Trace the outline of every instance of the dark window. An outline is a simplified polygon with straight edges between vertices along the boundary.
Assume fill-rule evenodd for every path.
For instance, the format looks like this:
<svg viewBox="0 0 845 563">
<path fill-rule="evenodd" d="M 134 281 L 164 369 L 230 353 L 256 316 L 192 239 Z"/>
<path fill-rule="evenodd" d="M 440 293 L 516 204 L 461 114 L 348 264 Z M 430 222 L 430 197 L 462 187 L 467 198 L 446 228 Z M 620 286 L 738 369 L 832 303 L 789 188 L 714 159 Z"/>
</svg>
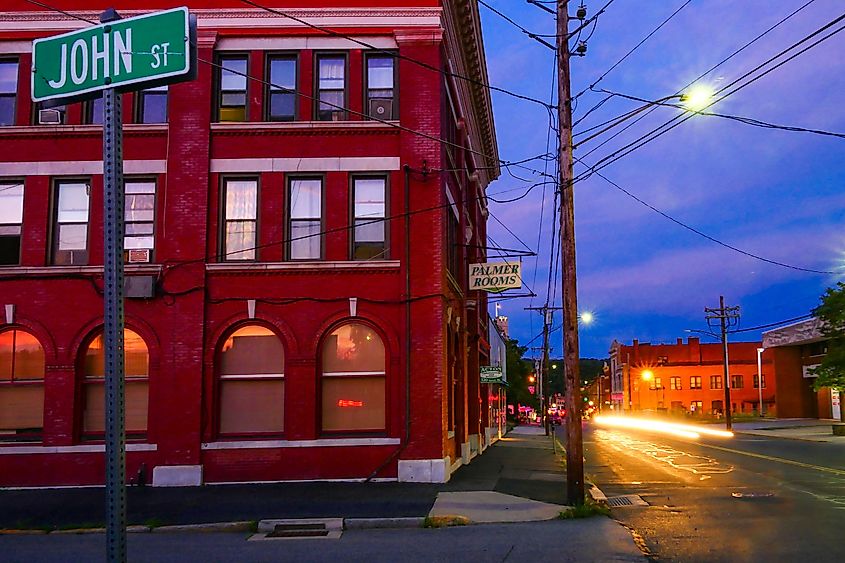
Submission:
<svg viewBox="0 0 845 563">
<path fill-rule="evenodd" d="M 373 55 L 366 58 L 366 105 L 368 116 L 384 120 L 396 119 L 397 111 L 395 84 L 395 62 L 394 57 L 381 55 Z"/>
<path fill-rule="evenodd" d="M 386 240 L 386 182 L 386 178 L 354 178 L 353 183 L 353 195 L 354 207 L 353 211 L 354 229 L 352 257 L 357 260 L 366 260 L 378 258 L 384 258 L 387 251 Z"/>
<path fill-rule="evenodd" d="M 740 389 L 744 387 L 743 379 L 743 375 L 732 375 L 731 378 L 731 388 L 736 389 Z"/>
<path fill-rule="evenodd" d="M 0 60 L 0 126 L 9 126 L 15 124 L 16 96 L 17 90 L 18 64 L 17 60 Z"/>
<path fill-rule="evenodd" d="M 60 181 L 55 183 L 55 225 L 53 231 L 53 264 L 60 265 L 85 265 L 88 261 L 88 232 L 90 184 L 82 181 Z"/>
<path fill-rule="evenodd" d="M 711 410 L 713 414 L 722 414 L 723 412 L 723 401 L 721 400 L 715 400 L 711 402 Z"/>
<path fill-rule="evenodd" d="M 167 117 L 168 87 L 166 85 L 139 91 L 137 91 L 137 123 L 167 123 Z"/>
<path fill-rule="evenodd" d="M 460 271 L 460 257 L 458 244 L 460 244 L 459 233 L 459 221 L 456 215 L 457 211 L 453 206 L 450 205 L 445 208 L 446 220 L 447 268 L 454 278 L 458 278 Z"/>
<path fill-rule="evenodd" d="M 293 121 L 296 117 L 297 98 L 296 93 L 297 71 L 297 58 L 292 56 L 270 56 L 268 60 L 269 74 L 268 97 L 268 121 Z"/>
<path fill-rule="evenodd" d="M 760 385 L 760 380 L 756 374 L 753 377 L 753 388 L 757 389 Z M 765 375 L 761 375 L 762 381 L 762 388 L 765 389 L 766 387 L 766 380 Z"/>
<path fill-rule="evenodd" d="M 230 261 L 237 260 L 254 260 L 256 256 L 257 208 L 258 182 L 253 179 L 226 179 L 224 183 L 224 206 L 222 248 L 222 259 Z"/>
<path fill-rule="evenodd" d="M 219 64 L 223 67 L 218 69 L 218 122 L 239 122 L 246 121 L 247 115 L 247 60 L 247 56 L 237 56 L 233 57 L 219 57 Z"/>
<path fill-rule="evenodd" d="M 819 356 L 827 354 L 827 341 L 821 341 L 819 342 L 813 343 L 805 346 L 806 355 L 811 356 Z"/>
<path fill-rule="evenodd" d="M 319 55 L 317 59 L 317 90 L 319 103 L 317 107 L 317 119 L 323 121 L 338 121 L 346 119 L 346 69 L 346 58 L 341 55 Z"/>
<path fill-rule="evenodd" d="M 104 103 L 103 96 L 84 102 L 83 111 L 83 119 L 85 124 L 103 124 L 104 116 Z"/>
<path fill-rule="evenodd" d="M 690 389 L 701 389 L 702 387 L 702 377 L 700 376 L 691 376 L 690 379 Z"/>
<path fill-rule="evenodd" d="M 133 250 L 154 249 L 154 230 L 156 182 L 149 180 L 143 180 L 127 179 L 125 183 L 125 226 L 124 247 L 127 252 Z"/>
<path fill-rule="evenodd" d="M 309 179 L 291 179 L 289 184 L 288 203 L 289 220 L 288 229 L 288 246 L 287 250 L 288 258 L 294 260 L 319 260 L 322 255 L 322 180 L 318 178 Z"/>
<path fill-rule="evenodd" d="M 723 376 L 719 375 L 710 376 L 710 389 L 723 389 Z"/>
<path fill-rule="evenodd" d="M 20 263 L 20 253 L 23 210 L 23 184 L 19 182 L 0 182 L 0 265 L 16 265 Z"/>
<path fill-rule="evenodd" d="M 682 389 L 681 378 L 677 376 L 672 376 L 674 377 L 670 377 L 670 389 L 673 390 L 680 390 Z"/>
</svg>

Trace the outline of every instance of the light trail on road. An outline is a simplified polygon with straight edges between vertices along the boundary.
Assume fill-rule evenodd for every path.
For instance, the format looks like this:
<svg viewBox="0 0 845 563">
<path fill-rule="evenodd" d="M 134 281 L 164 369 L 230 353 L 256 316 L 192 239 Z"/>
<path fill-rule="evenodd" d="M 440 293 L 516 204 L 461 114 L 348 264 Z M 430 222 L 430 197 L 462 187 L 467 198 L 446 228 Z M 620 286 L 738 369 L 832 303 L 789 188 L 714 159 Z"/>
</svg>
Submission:
<svg viewBox="0 0 845 563">
<path fill-rule="evenodd" d="M 692 425 L 626 416 L 597 416 L 592 420 L 600 426 L 644 430 L 693 439 L 698 439 L 702 434 L 711 436 L 729 438 L 734 436 L 733 432 Z"/>
</svg>

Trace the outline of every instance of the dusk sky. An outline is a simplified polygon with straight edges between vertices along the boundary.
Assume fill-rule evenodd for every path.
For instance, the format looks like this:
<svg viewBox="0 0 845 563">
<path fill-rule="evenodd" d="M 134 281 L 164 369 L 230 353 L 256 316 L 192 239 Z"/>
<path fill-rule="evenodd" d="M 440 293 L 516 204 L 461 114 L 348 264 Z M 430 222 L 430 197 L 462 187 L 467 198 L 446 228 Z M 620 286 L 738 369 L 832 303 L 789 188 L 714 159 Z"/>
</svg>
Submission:
<svg viewBox="0 0 845 563">
<path fill-rule="evenodd" d="M 604 176 L 668 215 L 726 244 L 771 260 L 811 270 L 845 273 L 845 190 L 845 138 L 757 127 L 714 116 L 698 115 L 600 171 Z M 741 305 L 741 329 L 808 315 L 825 289 L 844 276 L 806 272 L 766 263 L 724 247 L 686 229 L 642 205 L 595 174 L 575 187 L 579 310 L 593 312 L 595 321 L 580 330 L 581 357 L 606 357 L 611 341 L 671 342 L 691 335 L 685 329 L 707 330 L 703 307 L 717 307 L 722 294 L 729 305 Z M 718 90 L 845 12 L 841 0 L 693 0 L 594 87 L 654 101 L 674 94 L 711 67 L 803 5 L 810 4 L 767 35 L 698 81 Z M 845 56 L 845 33 L 839 33 L 706 110 L 783 125 L 845 133 Z M 558 218 L 552 207 L 553 188 L 538 187 L 522 200 L 505 204 L 491 203 L 491 211 L 534 251 L 539 247 L 539 257 L 523 258 L 524 280 L 539 296 L 502 301 L 501 314 L 509 316 L 511 337 L 525 344 L 542 331 L 541 315 L 522 308 L 543 305 L 547 291 L 551 228 Z M 615 0 L 582 37 L 590 34 L 587 56 L 571 58 L 573 95 L 584 90 L 687 0 Z M 490 81 L 494 85 L 548 101 L 554 69 L 553 53 L 480 4 Z M 549 113 L 541 106 L 493 92 L 493 103 L 501 159 L 515 161 L 546 152 Z M 588 152 L 623 127 L 619 126 L 576 149 L 575 155 L 591 165 L 684 111 L 670 107 L 658 107 L 644 119 L 592 153 Z M 485 0 L 533 33 L 554 34 L 554 16 L 522 0 Z M 644 105 L 614 96 L 575 128 L 577 145 L 578 132 Z M 519 168 L 510 169 L 526 183 L 506 173 L 487 189 L 490 195 L 539 182 L 540 176 Z M 521 244 L 491 217 L 488 230 L 495 243 L 505 248 L 521 248 Z M 576 121 L 608 95 L 587 91 L 577 101 L 572 120 Z M 760 339 L 760 330 L 733 335 L 734 341 Z M 589 0 L 588 18 L 600 9 L 607 0 Z M 561 355 L 561 332 L 552 337 L 553 356 Z M 560 281 L 557 277 L 554 305 L 560 305 Z M 499 198 L 513 198 L 523 192 L 508 191 Z M 542 171 L 542 159 L 527 164 Z M 587 169 L 576 162 L 575 176 Z"/>
</svg>

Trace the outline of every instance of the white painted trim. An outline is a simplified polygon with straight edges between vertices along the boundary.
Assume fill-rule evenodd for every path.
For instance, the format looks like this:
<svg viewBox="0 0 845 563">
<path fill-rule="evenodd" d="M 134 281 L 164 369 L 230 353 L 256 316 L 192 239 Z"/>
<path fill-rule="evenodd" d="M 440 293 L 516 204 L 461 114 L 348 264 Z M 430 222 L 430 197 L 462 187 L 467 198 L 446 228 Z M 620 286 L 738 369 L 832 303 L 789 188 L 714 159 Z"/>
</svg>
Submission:
<svg viewBox="0 0 845 563">
<path fill-rule="evenodd" d="M 204 450 L 253 449 L 286 448 L 331 447 L 352 447 L 397 445 L 401 442 L 399 438 L 337 438 L 333 439 L 301 440 L 296 441 L 280 440 L 259 440 L 203 443 L 201 447 Z"/>
<path fill-rule="evenodd" d="M 52 454 L 83 453 L 98 453 L 105 452 L 105 444 L 91 444 L 89 445 L 57 446 L 0 446 L 0 455 Z M 137 451 L 157 451 L 157 444 L 139 443 L 126 444 L 126 452 Z"/>
<path fill-rule="evenodd" d="M 103 266 L 64 266 L 30 267 L 13 266 L 9 267 L 0 267 L 0 274 L 9 275 L 55 275 L 59 277 L 63 275 L 70 274 L 91 273 L 95 274 L 103 272 Z M 162 266 L 157 264 L 125 264 L 124 269 L 125 273 L 133 275 L 150 274 L 157 274 L 161 272 Z"/>
<path fill-rule="evenodd" d="M 220 380 L 282 380 L 285 378 L 284 374 L 228 374 L 219 376 Z"/>
<path fill-rule="evenodd" d="M 348 372 L 324 372 L 322 375 L 325 377 L 333 377 L 356 376 L 383 376 L 387 373 L 384 371 L 368 371 L 352 372 L 346 371 Z"/>
<path fill-rule="evenodd" d="M 0 175 L 17 176 L 43 176 L 66 175 L 103 175 L 103 166 L 102 161 L 43 161 L 41 162 L 0 162 Z M 125 160 L 124 165 L 124 174 L 137 174 L 166 173 L 166 160 Z"/>
<path fill-rule="evenodd" d="M 13 54 L 32 53 L 32 40 L 9 40 L 7 41 L 0 41 L 0 54 Z"/>
<path fill-rule="evenodd" d="M 273 51 L 325 50 L 338 50 L 363 49 L 360 44 L 345 38 L 329 37 L 224 37 L 219 40 L 215 46 L 215 51 L 234 51 L 257 50 Z M 393 37 L 379 36 L 372 37 L 366 36 L 361 36 L 354 39 L 370 44 L 377 49 L 395 49 L 399 46 Z"/>
<path fill-rule="evenodd" d="M 286 172 L 314 172 L 347 171 L 351 172 L 364 171 L 380 171 L 399 170 L 401 166 L 399 157 L 334 157 L 330 158 L 255 158 L 233 159 L 211 159 L 210 166 L 210 173 L 229 173 Z"/>
<path fill-rule="evenodd" d="M 363 478 L 350 478 L 346 479 L 308 479 L 286 480 L 265 480 L 243 481 L 232 481 L 210 482 L 205 482 L 203 486 L 222 486 L 233 485 L 256 484 L 274 484 L 297 483 L 329 482 L 348 483 L 379 482 L 397 482 L 398 478 L 375 478 L 371 479 Z"/>
<path fill-rule="evenodd" d="M 384 269 L 397 269 L 401 266 L 398 260 L 373 260 L 369 261 L 334 261 L 312 262 L 290 262 L 256 263 L 224 263 L 206 264 L 206 270 L 212 272 L 225 272 L 229 271 L 238 272 L 248 271 L 323 270 L 352 270 L 377 268 Z M 4 273 L 1 268 L 0 273 Z"/>
</svg>

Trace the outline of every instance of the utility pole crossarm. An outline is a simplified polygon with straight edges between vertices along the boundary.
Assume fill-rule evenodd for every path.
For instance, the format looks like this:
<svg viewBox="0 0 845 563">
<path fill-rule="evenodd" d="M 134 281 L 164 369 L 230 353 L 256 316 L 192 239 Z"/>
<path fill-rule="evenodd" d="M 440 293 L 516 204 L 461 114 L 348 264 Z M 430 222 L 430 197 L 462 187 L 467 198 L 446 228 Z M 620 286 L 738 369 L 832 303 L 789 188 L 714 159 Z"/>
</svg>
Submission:
<svg viewBox="0 0 845 563">
<path fill-rule="evenodd" d="M 714 328 L 710 321 L 717 321 L 721 332 L 721 337 L 723 348 L 723 381 L 725 404 L 723 409 L 725 414 L 726 430 L 732 431 L 732 407 L 730 391 L 730 387 L 731 383 L 729 371 L 729 353 L 727 335 L 729 326 L 734 326 L 738 323 L 740 316 L 740 306 L 726 307 L 724 300 L 724 296 L 720 296 L 720 306 L 717 308 L 704 308 L 705 318 L 709 327 Z"/>
</svg>

